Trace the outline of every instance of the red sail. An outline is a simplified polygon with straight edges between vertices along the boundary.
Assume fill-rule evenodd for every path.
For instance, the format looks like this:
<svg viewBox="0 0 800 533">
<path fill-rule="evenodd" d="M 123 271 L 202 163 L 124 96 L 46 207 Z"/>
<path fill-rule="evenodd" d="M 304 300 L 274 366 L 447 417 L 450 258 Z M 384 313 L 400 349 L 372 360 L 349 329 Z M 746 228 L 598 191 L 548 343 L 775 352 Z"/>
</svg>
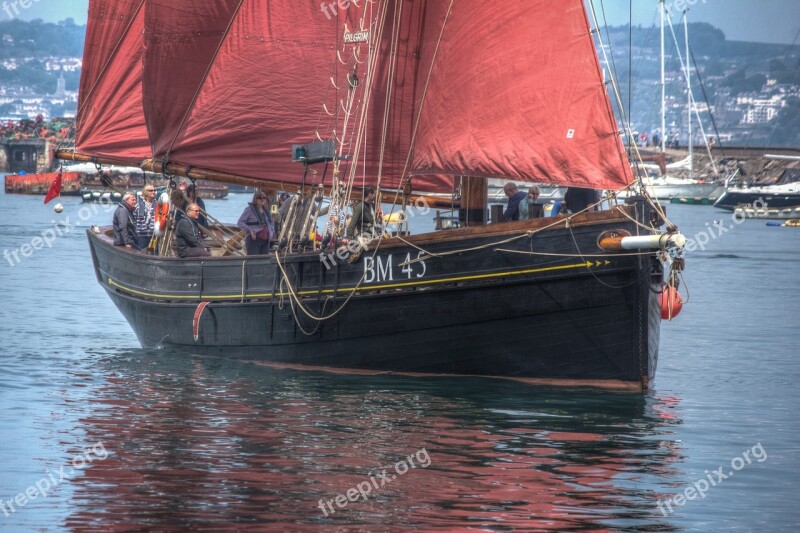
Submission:
<svg viewBox="0 0 800 533">
<path fill-rule="evenodd" d="M 152 133 L 160 139 L 155 157 L 162 157 L 171 144 L 169 159 L 176 162 L 250 177 L 300 182 L 302 167 L 291 162 L 291 144 L 313 141 L 335 53 L 337 26 L 323 15 L 316 3 L 291 0 L 245 0 L 239 9 L 206 75 L 208 47 L 190 62 L 173 64 L 170 78 L 203 82 L 192 85 L 182 82 L 166 91 L 170 98 L 183 103 L 187 97 L 194 101 L 186 121 L 176 120 L 164 125 L 164 131 Z M 169 33 L 178 27 L 189 34 L 208 26 L 199 16 L 200 10 L 196 9 L 173 24 L 147 29 Z M 146 92 L 158 85 L 165 72 L 147 69 Z"/>
<path fill-rule="evenodd" d="M 145 15 L 143 74 L 144 109 L 154 156 L 159 159 L 168 153 L 177 132 L 191 107 L 193 97 L 197 92 L 221 42 L 240 0 L 217 0 L 213 2 L 198 2 L 194 0 L 176 0 L 162 1 L 148 0 Z"/>
<path fill-rule="evenodd" d="M 141 64 L 142 50 L 142 33 L 144 26 L 144 0 L 94 0 L 90 3 L 81 80 L 76 144 L 79 151 L 90 155 L 111 157 L 138 162 L 152 155 L 145 125 L 142 102 Z"/>
<path fill-rule="evenodd" d="M 618 128 L 603 84 L 602 75 L 582 0 L 530 0 L 523 2 L 495 2 L 488 6 L 484 0 L 461 0 L 455 2 L 440 42 L 422 111 L 422 119 L 415 143 L 413 172 L 512 178 L 518 180 L 611 189 L 623 187 L 633 180 L 618 133 Z M 449 2 L 429 2 L 420 65 L 425 74 L 420 75 L 418 93 L 423 89 Z M 418 187 L 425 180 L 415 179 Z"/>
<path fill-rule="evenodd" d="M 304 168 L 291 160 L 291 145 L 317 141 L 316 132 L 324 140 L 343 135 L 342 124 L 324 113 L 323 106 L 342 119 L 341 103 L 347 96 L 346 67 L 338 63 L 337 50 L 346 58 L 352 58 L 354 46 L 341 45 L 345 26 L 357 30 L 359 12 L 354 8 L 338 10 L 293 0 L 245 0 L 235 13 L 217 51 L 213 44 L 234 2 L 224 2 L 213 9 L 191 7 L 192 2 L 182 0 L 176 4 L 156 1 L 148 4 L 144 81 L 145 107 L 156 160 L 168 155 L 170 161 L 245 176 L 300 184 Z M 369 107 L 366 142 L 361 151 L 358 184 L 376 179 L 381 158 L 380 145 L 389 82 L 392 86 L 381 183 L 384 187 L 400 186 L 409 151 L 417 67 L 418 32 L 408 36 L 410 27 L 419 27 L 423 3 L 405 8 L 394 76 L 389 80 L 389 35 L 379 44 L 380 56 Z M 360 66 L 358 99 L 365 97 L 366 63 Z M 393 27 L 396 3 L 390 0 L 384 27 Z M 194 43 L 178 39 L 191 34 L 209 36 Z M 165 59 L 165 50 L 170 46 L 176 60 Z M 340 85 L 338 90 L 331 85 L 331 77 Z M 352 135 L 354 118 L 346 135 Z M 169 44 L 173 38 L 181 42 L 173 46 Z M 366 56 L 366 44 L 360 52 Z"/>
<path fill-rule="evenodd" d="M 355 48 L 360 50 L 358 102 L 366 96 L 366 45 L 342 45 L 344 29 L 359 30 L 359 17 L 368 9 L 367 22 L 384 20 L 376 14 L 386 8 L 383 39 L 377 44 L 377 65 L 367 112 L 366 136 L 360 150 L 358 182 L 376 182 L 381 163 L 381 186 L 400 186 L 404 173 L 415 175 L 415 189 L 451 191 L 453 175 L 470 175 L 616 189 L 632 181 L 606 92 L 582 0 L 504 2 L 487 7 L 483 0 L 462 0 L 452 3 L 434 0 L 365 2 L 361 6 L 284 0 L 228 0 L 200 5 L 189 0 L 147 0 L 147 16 L 131 2 L 93 1 L 86 57 L 96 54 L 82 82 L 83 95 L 111 56 L 110 66 L 82 111 L 82 148 L 93 155 L 104 154 L 114 145 L 125 154 L 140 154 L 152 143 L 154 158 L 255 178 L 300 183 L 303 167 L 291 162 L 291 145 L 345 137 L 349 154 L 356 150 L 351 136 L 359 117 L 353 116 L 348 131 L 343 131 L 342 110 L 349 88 L 345 80 Z M 390 50 L 395 17 L 400 21 L 396 51 Z M 97 15 L 112 4 L 120 6 L 111 20 Z M 126 20 L 134 24 L 118 44 Z M 143 135 L 144 121 L 145 115 L 150 142 Z M 381 139 L 386 135 L 385 151 L 381 157 Z"/>
</svg>

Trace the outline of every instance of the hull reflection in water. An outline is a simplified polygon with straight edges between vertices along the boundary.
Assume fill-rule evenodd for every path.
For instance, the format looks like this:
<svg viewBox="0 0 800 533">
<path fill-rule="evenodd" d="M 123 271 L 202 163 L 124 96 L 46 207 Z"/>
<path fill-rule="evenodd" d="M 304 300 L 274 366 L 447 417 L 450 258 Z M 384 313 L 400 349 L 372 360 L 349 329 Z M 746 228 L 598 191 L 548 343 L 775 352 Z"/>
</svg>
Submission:
<svg viewBox="0 0 800 533">
<path fill-rule="evenodd" d="M 66 527 L 125 527 L 213 529 L 280 529 L 329 525 L 371 529 L 383 527 L 487 527 L 561 530 L 606 527 L 669 529 L 668 520 L 655 507 L 662 487 L 681 476 L 673 466 L 681 455 L 670 434 L 680 420 L 667 402 L 652 397 L 576 389 L 565 395 L 563 390 L 475 378 L 427 379 L 341 376 L 267 368 L 260 363 L 178 358 L 171 354 L 136 351 L 100 363 L 100 371 L 108 376 L 108 385 L 98 390 L 93 414 L 82 422 L 88 441 L 103 441 L 110 457 L 93 465 L 74 483 L 75 493 Z M 424 447 L 430 458 L 429 467 L 412 469 L 371 493 L 367 500 L 352 501 L 326 518 L 318 502 L 332 499 Z"/>
</svg>

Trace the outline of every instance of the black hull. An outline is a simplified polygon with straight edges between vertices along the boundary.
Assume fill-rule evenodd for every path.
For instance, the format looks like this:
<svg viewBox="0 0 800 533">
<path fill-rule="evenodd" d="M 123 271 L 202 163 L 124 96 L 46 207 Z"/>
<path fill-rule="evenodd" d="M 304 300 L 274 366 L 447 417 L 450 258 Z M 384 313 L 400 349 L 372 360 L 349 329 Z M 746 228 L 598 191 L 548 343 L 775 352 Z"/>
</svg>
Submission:
<svg viewBox="0 0 800 533">
<path fill-rule="evenodd" d="M 114 248 L 101 236 L 89 234 L 98 279 L 130 324 L 144 347 L 173 346 L 195 353 L 260 359 L 275 364 L 386 372 L 498 376 L 509 378 L 552 380 L 646 388 L 656 371 L 660 323 L 657 291 L 660 286 L 661 263 L 654 256 L 587 257 L 602 252 L 597 245 L 598 234 L 612 228 L 636 232 L 631 222 L 617 214 L 597 213 L 575 219 L 571 229 L 554 228 L 507 243 L 403 266 L 405 259 L 418 257 L 419 251 L 402 242 L 384 241 L 377 253 L 377 268 L 367 269 L 371 249 L 353 264 L 345 262 L 327 271 L 317 253 L 286 257 L 284 268 L 303 305 L 317 315 L 328 314 L 348 303 L 330 320 L 315 322 L 293 304 L 275 257 L 239 258 L 213 258 L 205 261 L 145 256 Z M 414 238 L 414 244 L 436 253 L 491 244 L 543 224 L 541 220 L 472 230 L 465 229 Z M 584 257 L 526 255 L 531 249 L 548 253 L 574 255 L 576 241 Z M 197 309 L 201 302 L 210 302 L 202 312 Z M 354 291 L 363 274 L 364 282 Z"/>
<path fill-rule="evenodd" d="M 744 205 L 755 206 L 761 208 L 781 209 L 800 206 L 800 193 L 794 193 L 772 194 L 753 192 L 738 192 L 734 190 L 727 190 L 714 204 L 714 206 L 725 210 L 732 211 L 738 206 Z"/>
</svg>

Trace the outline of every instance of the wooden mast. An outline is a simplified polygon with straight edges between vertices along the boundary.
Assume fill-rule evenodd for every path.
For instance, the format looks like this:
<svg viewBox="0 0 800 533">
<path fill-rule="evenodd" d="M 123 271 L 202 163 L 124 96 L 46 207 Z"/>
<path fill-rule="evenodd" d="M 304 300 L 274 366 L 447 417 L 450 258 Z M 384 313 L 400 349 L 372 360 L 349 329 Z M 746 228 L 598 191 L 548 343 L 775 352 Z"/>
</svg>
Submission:
<svg viewBox="0 0 800 533">
<path fill-rule="evenodd" d="M 472 177 L 463 176 L 462 179 L 462 186 L 459 217 L 465 227 L 485 225 L 487 217 L 488 193 L 488 180 L 484 178 Z"/>
</svg>

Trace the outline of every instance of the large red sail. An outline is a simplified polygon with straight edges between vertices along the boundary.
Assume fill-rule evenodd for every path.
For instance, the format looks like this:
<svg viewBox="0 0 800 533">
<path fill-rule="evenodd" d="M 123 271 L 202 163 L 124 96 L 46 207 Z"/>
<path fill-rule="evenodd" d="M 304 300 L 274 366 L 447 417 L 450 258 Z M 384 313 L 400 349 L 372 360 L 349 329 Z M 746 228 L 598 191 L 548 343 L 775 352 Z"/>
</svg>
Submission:
<svg viewBox="0 0 800 533">
<path fill-rule="evenodd" d="M 88 155 L 112 157 L 137 163 L 151 155 L 150 144 L 145 126 L 142 102 L 142 32 L 144 28 L 144 0 L 94 0 L 90 3 L 81 80 L 76 144 L 79 151 Z"/>
<path fill-rule="evenodd" d="M 198 2 L 194 0 L 147 0 L 145 19 L 143 71 L 143 94 L 145 115 L 154 155 L 158 158 L 167 155 L 175 137 L 188 112 L 220 45 L 240 0 L 217 0 L 213 2 Z"/>
<path fill-rule="evenodd" d="M 154 2 L 148 3 L 144 79 L 145 107 L 155 158 L 245 176 L 298 184 L 303 178 L 303 166 L 292 162 L 291 145 L 317 141 L 347 137 L 346 155 L 353 152 L 356 117 L 352 118 L 348 131 L 343 132 L 341 111 L 349 90 L 346 79 L 352 68 L 339 62 L 340 56 L 349 60 L 357 47 L 361 57 L 356 109 L 363 109 L 366 95 L 367 45 L 342 45 L 345 28 L 356 30 L 366 7 L 322 10 L 318 4 L 283 0 L 250 0 L 221 2 L 212 7 L 197 7 L 189 0 Z M 364 146 L 360 150 L 358 183 L 375 181 L 382 161 L 382 187 L 400 186 L 409 150 L 416 80 L 419 28 L 424 2 L 406 8 L 401 16 L 394 12 L 398 4 L 393 0 L 370 11 L 373 18 L 385 8 L 386 16 L 380 19 L 387 29 L 385 38 L 376 46 L 379 57 L 370 96 Z M 388 56 L 395 17 L 401 20 L 395 66 L 390 75 Z M 386 134 L 385 149 L 381 158 L 381 138 Z M 385 133 L 383 116 L 389 116 Z M 322 105 L 336 117 L 329 117 Z M 366 25 L 375 19 L 367 16 Z"/>
<path fill-rule="evenodd" d="M 460 0 L 454 3 L 440 40 L 439 35 L 450 2 L 428 2 L 426 31 L 421 53 L 420 93 L 427 82 L 427 93 L 421 113 L 422 118 L 414 147 L 413 173 L 422 173 L 501 177 L 532 182 L 555 183 L 615 190 L 630 183 L 632 179 L 607 95 L 582 0 L 528 0 L 524 2 L 495 2 L 488 6 L 484 0 Z M 433 69 L 428 83 L 426 72 L 433 60 Z"/>
<path fill-rule="evenodd" d="M 180 89 L 193 103 L 186 121 L 174 120 L 160 132 L 153 132 L 168 142 L 160 142 L 155 157 L 162 157 L 170 146 L 169 159 L 176 162 L 250 177 L 300 182 L 302 167 L 291 162 L 291 144 L 313 142 L 335 54 L 338 27 L 323 15 L 316 3 L 287 0 L 245 0 L 239 8 L 207 74 L 201 57 L 194 64 L 180 66 L 179 73 L 188 72 L 187 79 L 202 81 L 194 87 L 182 83 L 166 92 L 178 99 Z M 206 25 L 197 9 L 177 23 L 187 34 Z M 147 85 L 157 84 L 164 73 L 148 69 Z M 196 73 L 204 73 L 202 80 L 197 80 Z M 169 32 L 171 28 L 164 26 L 163 31 Z"/>
<path fill-rule="evenodd" d="M 505 2 L 488 5 L 480 0 L 451 2 L 431 0 L 320 4 L 293 0 L 225 0 L 202 4 L 188 0 L 147 0 L 146 11 L 130 1 L 99 0 L 92 3 L 86 56 L 92 58 L 82 83 L 82 141 L 79 147 L 91 154 L 152 156 L 192 166 L 256 178 L 300 183 L 303 167 L 291 161 L 291 145 L 323 139 L 344 139 L 347 153 L 359 151 L 357 183 L 375 182 L 380 173 L 382 187 L 401 185 L 405 174 L 415 175 L 415 189 L 451 191 L 453 176 L 468 175 L 617 189 L 632 181 L 605 88 L 582 0 Z M 357 109 L 367 111 L 366 133 L 358 151 L 353 133 L 360 116 L 351 118 L 348 131 L 343 131 L 343 111 L 349 89 L 346 77 L 359 50 Z M 344 29 L 358 30 L 362 15 L 371 32 L 384 31 L 376 47 L 377 66 L 371 86 L 367 87 L 367 44 L 343 44 Z M 102 71 L 103 75 L 95 91 L 87 92 Z M 112 18 L 102 15 L 116 5 Z"/>
</svg>

